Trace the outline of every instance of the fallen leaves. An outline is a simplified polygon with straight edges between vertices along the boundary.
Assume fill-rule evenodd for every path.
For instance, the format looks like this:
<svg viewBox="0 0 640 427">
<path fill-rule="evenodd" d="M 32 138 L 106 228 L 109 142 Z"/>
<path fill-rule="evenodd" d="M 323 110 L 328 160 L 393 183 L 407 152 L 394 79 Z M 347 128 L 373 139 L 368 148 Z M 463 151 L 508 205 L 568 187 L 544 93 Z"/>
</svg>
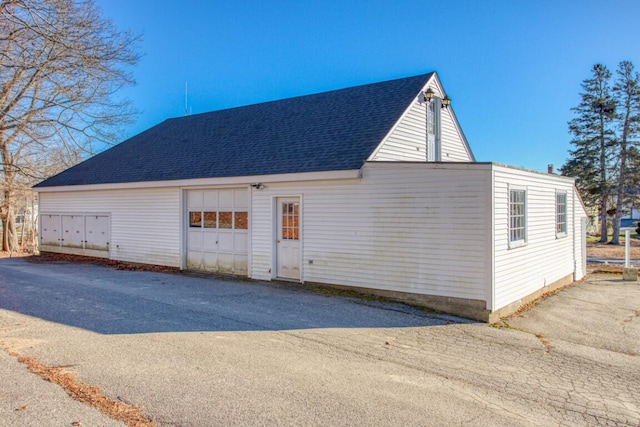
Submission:
<svg viewBox="0 0 640 427">
<path fill-rule="evenodd" d="M 142 410 L 141 407 L 110 399 L 104 395 L 99 387 L 92 386 L 79 382 L 76 378 L 74 373 L 67 371 L 62 367 L 54 367 L 48 366 L 33 357 L 25 357 L 15 352 L 4 349 L 8 354 L 17 358 L 18 361 L 23 364 L 33 373 L 50 382 L 61 386 L 69 396 L 78 401 L 90 405 L 109 417 L 115 420 L 123 422 L 129 427 L 153 427 L 154 425 L 151 420 L 141 414 Z M 82 422 L 78 420 L 72 422 L 72 426 L 81 426 Z M 22 411 L 27 409 L 27 405 L 22 405 L 15 411 Z"/>
<path fill-rule="evenodd" d="M 128 263 L 109 259 L 69 254 L 49 253 L 42 253 L 41 255 L 26 257 L 26 261 L 34 263 L 58 263 L 62 262 L 85 263 L 114 268 L 119 270 L 136 271 L 169 272 L 179 272 L 179 268 L 165 266 L 145 264 Z"/>
<path fill-rule="evenodd" d="M 550 353 L 552 348 L 551 344 L 545 336 L 541 333 L 536 333 L 535 335 L 545 347 L 547 353 Z"/>
</svg>

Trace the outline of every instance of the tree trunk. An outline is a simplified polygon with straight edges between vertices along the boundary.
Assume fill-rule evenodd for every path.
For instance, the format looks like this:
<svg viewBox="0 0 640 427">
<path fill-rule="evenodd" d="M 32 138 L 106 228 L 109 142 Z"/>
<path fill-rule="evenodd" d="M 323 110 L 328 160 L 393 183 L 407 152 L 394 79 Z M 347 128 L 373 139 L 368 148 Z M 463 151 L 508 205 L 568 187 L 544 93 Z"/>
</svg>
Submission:
<svg viewBox="0 0 640 427">
<path fill-rule="evenodd" d="M 607 178 L 606 163 L 606 152 L 604 113 L 600 111 L 600 165 L 601 191 L 600 210 L 601 234 L 600 243 L 606 243 L 608 240 L 607 213 L 607 201 L 608 191 L 606 183 L 607 183 L 606 176 Z"/>
<path fill-rule="evenodd" d="M 6 236 L 7 247 L 5 250 L 11 253 L 18 252 L 18 244 L 17 233 L 15 225 L 15 218 L 14 209 L 12 205 L 7 207 L 6 231 L 7 237 Z"/>
<path fill-rule="evenodd" d="M 11 253 L 17 251 L 18 245 L 15 223 L 15 212 L 14 201 L 15 191 L 14 187 L 15 181 L 15 173 L 11 166 L 12 157 L 9 152 L 6 144 L 2 147 L 1 158 L 5 166 L 3 173 L 4 194 L 3 207 L 3 215 L 2 219 L 3 229 L 2 250 Z"/>
<path fill-rule="evenodd" d="M 621 225 L 621 218 L 623 213 L 626 178 L 626 168 L 627 158 L 626 143 L 623 141 L 620 153 L 620 174 L 619 172 L 616 206 L 616 210 L 613 223 L 613 232 L 610 244 L 619 245 L 619 237 Z M 625 140 L 627 135 L 622 135 Z"/>
<path fill-rule="evenodd" d="M 13 192 L 10 190 L 5 190 L 4 193 L 5 200 L 4 201 L 4 214 L 2 219 L 3 231 L 3 239 L 2 249 L 3 251 L 12 253 L 17 251 L 18 245 L 15 223 Z M 6 170 L 5 172 L 5 184 L 6 182 Z"/>
<path fill-rule="evenodd" d="M 606 196 L 602 196 L 600 207 L 601 212 L 600 214 L 601 230 L 601 234 L 600 243 L 607 243 L 608 239 L 607 215 L 607 201 Z"/>
</svg>

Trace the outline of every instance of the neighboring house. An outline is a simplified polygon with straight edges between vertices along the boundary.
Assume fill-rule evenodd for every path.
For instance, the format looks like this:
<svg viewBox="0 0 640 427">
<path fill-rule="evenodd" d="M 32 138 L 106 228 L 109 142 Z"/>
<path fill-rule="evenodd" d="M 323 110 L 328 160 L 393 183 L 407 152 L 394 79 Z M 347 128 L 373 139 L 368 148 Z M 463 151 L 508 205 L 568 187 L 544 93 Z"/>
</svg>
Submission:
<svg viewBox="0 0 640 427">
<path fill-rule="evenodd" d="M 621 219 L 621 227 L 637 227 L 640 220 L 640 206 L 632 206 L 624 208 L 624 214 Z"/>
<path fill-rule="evenodd" d="M 572 179 L 494 164 L 476 162 L 435 72 L 423 75 L 311 95 L 171 119 L 156 126 L 35 186 L 40 198 L 41 250 L 97 256 L 118 260 L 235 274 L 261 280 L 286 280 L 344 286 L 396 298 L 485 321 L 493 321 L 541 293 L 581 278 L 585 275 L 585 239 L 586 215 Z"/>
</svg>

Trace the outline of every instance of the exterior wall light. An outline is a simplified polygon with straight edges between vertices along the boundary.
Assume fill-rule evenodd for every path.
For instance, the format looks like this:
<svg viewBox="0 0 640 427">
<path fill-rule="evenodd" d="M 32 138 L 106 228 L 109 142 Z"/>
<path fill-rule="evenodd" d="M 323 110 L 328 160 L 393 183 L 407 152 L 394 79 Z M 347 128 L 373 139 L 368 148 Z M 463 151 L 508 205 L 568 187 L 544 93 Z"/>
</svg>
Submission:
<svg viewBox="0 0 640 427">
<path fill-rule="evenodd" d="M 424 101 L 429 102 L 434 98 L 435 94 L 435 92 L 430 88 L 428 88 L 424 93 Z"/>
<path fill-rule="evenodd" d="M 423 96 L 423 100 L 430 103 L 436 96 L 435 92 L 430 88 L 429 88 L 424 92 Z M 445 97 L 441 99 L 441 108 L 445 108 L 445 109 L 449 107 L 451 103 L 451 99 L 447 96 L 445 94 Z"/>
<path fill-rule="evenodd" d="M 265 187 L 262 183 L 258 183 L 256 184 L 252 184 L 251 187 L 256 188 L 254 189 L 261 190 L 265 188 Z"/>
</svg>

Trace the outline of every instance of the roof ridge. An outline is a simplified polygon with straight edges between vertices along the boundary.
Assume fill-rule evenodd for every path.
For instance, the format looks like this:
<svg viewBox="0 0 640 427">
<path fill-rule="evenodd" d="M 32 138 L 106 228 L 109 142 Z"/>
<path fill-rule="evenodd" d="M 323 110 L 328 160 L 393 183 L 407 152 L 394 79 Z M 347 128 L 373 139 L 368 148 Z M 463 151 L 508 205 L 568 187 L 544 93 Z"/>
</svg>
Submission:
<svg viewBox="0 0 640 427">
<path fill-rule="evenodd" d="M 268 104 L 294 100 L 316 96 L 330 94 L 337 92 L 365 88 L 363 87 L 381 85 L 404 80 L 423 78 L 427 80 L 437 72 L 433 71 L 432 72 L 409 76 L 390 79 L 382 81 L 360 84 L 353 86 L 348 86 L 340 88 L 299 95 L 295 95 L 283 98 L 268 100 L 249 104 L 245 104 L 213 110 L 192 114 L 185 116 L 178 116 L 166 118 L 163 122 L 170 120 L 178 120 L 187 117 L 195 117 L 213 113 Z"/>
</svg>

